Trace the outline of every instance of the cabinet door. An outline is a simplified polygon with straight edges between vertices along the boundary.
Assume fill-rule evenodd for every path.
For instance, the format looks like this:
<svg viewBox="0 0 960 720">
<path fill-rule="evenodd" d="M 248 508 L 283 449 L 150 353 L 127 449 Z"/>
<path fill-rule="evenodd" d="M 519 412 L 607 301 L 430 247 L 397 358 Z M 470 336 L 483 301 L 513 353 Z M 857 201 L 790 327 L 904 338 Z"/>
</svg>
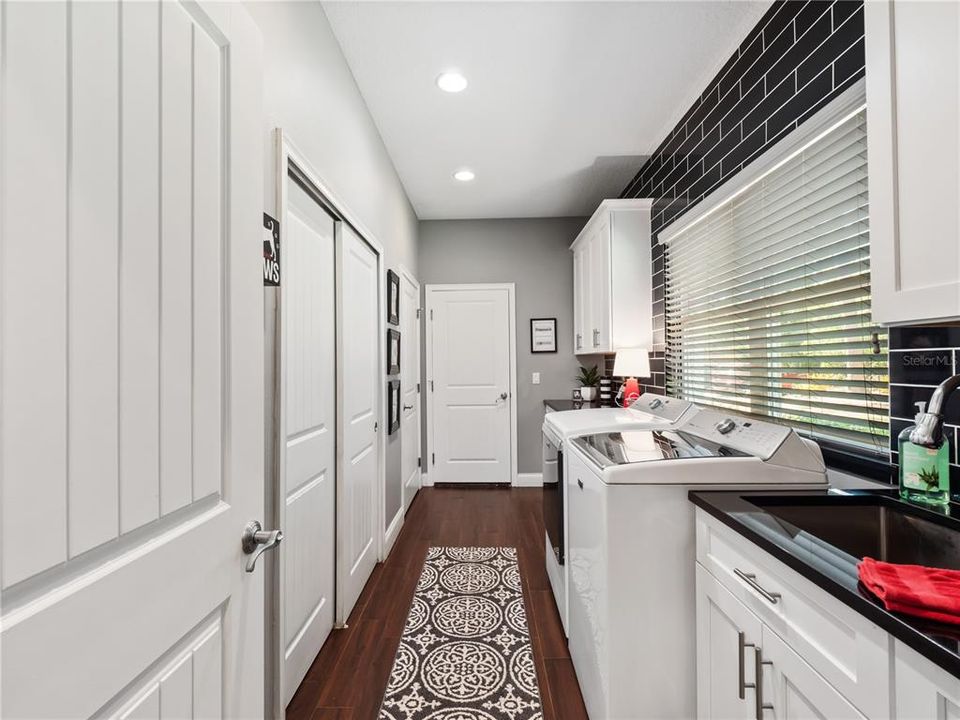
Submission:
<svg viewBox="0 0 960 720">
<path fill-rule="evenodd" d="M 760 693 L 761 705 L 769 706 L 767 716 L 781 720 L 864 720 L 865 716 L 861 713 L 768 627 L 764 625 L 762 629 L 762 655 Z"/>
<path fill-rule="evenodd" d="M 960 314 L 960 217 L 956 209 L 960 193 L 960 26 L 960 3 L 894 1 L 865 3 L 866 75 L 867 89 L 872 309 L 876 323 L 906 323 L 959 318 Z"/>
<path fill-rule="evenodd" d="M 588 268 L 589 261 L 588 244 L 584 242 L 576 246 L 573 251 L 574 281 L 574 352 L 578 354 L 588 352 L 587 344 L 590 331 L 588 327 L 589 317 L 589 291 L 587 286 Z"/>
<path fill-rule="evenodd" d="M 894 650 L 895 660 L 896 716 L 898 720 L 927 720 L 933 718 L 940 720 L 960 720 L 960 680 L 935 665 L 901 642 L 896 640 Z"/>
<path fill-rule="evenodd" d="M 696 569 L 697 673 L 697 716 L 702 720 L 740 720 L 755 717 L 755 645 L 760 642 L 762 633 L 760 620 L 751 612 L 698 563 Z"/>
<path fill-rule="evenodd" d="M 610 285 L 610 226 L 609 217 L 605 217 L 599 224 L 596 232 L 589 239 L 590 271 L 589 277 L 590 299 L 590 313 L 591 323 L 590 344 L 594 352 L 606 352 L 610 350 L 610 326 L 611 308 Z"/>
</svg>

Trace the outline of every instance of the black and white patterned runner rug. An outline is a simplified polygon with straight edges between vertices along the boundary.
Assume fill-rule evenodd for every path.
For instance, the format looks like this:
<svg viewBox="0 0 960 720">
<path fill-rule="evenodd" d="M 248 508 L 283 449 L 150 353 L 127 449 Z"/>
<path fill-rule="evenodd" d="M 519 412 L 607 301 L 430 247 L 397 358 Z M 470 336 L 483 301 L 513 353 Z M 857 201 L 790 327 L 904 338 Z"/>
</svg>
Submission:
<svg viewBox="0 0 960 720">
<path fill-rule="evenodd" d="M 379 715 L 380 720 L 542 720 L 542 708 L 523 599 L 515 547 L 431 547 L 428 553 L 408 616 Z"/>
</svg>

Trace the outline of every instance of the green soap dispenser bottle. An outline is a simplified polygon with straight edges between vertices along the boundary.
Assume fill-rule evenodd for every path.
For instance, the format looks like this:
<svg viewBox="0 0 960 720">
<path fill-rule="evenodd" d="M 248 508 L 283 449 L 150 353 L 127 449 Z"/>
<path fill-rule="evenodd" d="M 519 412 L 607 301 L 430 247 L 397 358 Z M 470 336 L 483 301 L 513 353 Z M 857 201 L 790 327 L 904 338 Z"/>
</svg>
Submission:
<svg viewBox="0 0 960 720">
<path fill-rule="evenodd" d="M 920 445 L 911 441 L 910 436 L 917 426 L 911 424 L 898 435 L 898 444 L 900 468 L 899 477 L 899 491 L 902 498 L 912 501 L 935 505 L 947 505 L 950 499 L 949 472 L 949 444 L 941 433 L 932 445 Z M 926 402 L 917 402 L 918 412 L 916 416 L 916 423 L 925 414 Z"/>
</svg>

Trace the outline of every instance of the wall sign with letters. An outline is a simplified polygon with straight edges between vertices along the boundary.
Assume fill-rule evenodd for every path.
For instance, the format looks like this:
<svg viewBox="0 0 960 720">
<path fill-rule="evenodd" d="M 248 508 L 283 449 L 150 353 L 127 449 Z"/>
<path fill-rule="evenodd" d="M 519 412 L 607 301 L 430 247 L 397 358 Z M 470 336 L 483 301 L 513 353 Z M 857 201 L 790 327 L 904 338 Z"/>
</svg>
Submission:
<svg viewBox="0 0 960 720">
<path fill-rule="evenodd" d="M 263 225 L 264 229 L 263 242 L 263 274 L 264 286 L 273 287 L 280 286 L 280 238 L 279 221 L 263 212 Z"/>
</svg>

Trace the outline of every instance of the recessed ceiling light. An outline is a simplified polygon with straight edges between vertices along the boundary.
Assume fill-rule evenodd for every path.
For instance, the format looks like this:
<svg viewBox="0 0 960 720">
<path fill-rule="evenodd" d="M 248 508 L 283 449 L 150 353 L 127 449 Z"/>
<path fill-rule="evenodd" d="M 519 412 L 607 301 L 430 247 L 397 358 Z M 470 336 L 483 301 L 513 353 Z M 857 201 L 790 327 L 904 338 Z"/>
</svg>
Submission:
<svg viewBox="0 0 960 720">
<path fill-rule="evenodd" d="M 474 180 L 475 176 L 474 172 L 468 169 L 462 169 L 454 173 L 453 177 L 457 180 L 463 182 L 468 182 Z"/>
<path fill-rule="evenodd" d="M 467 80 L 463 75 L 457 72 L 446 72 L 439 75 L 436 81 L 437 86 L 446 92 L 453 93 L 457 93 L 463 91 L 467 86 Z"/>
</svg>

